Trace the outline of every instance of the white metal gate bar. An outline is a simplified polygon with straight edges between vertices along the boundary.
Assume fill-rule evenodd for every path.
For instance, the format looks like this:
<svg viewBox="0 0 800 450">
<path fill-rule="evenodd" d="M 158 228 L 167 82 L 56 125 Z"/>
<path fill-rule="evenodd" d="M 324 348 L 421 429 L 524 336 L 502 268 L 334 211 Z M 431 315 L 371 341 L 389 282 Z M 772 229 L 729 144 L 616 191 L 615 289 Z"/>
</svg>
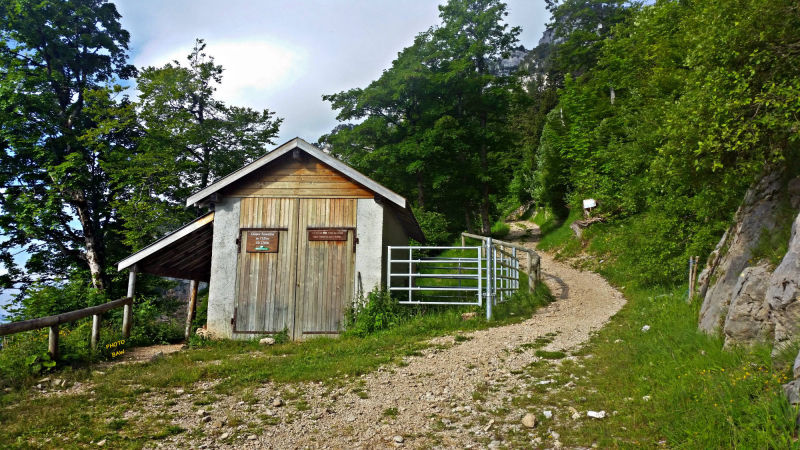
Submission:
<svg viewBox="0 0 800 450">
<path fill-rule="evenodd" d="M 399 304 L 456 305 L 467 306 L 471 305 L 480 306 L 483 300 L 483 268 L 482 247 L 452 247 L 430 246 L 413 247 L 409 246 L 389 246 L 387 250 L 387 288 L 393 292 L 407 291 L 407 299 L 400 301 Z M 474 252 L 475 257 L 432 257 L 414 256 L 415 251 L 437 250 L 439 251 L 451 249 L 462 250 L 469 253 Z M 458 280 L 458 286 L 432 285 L 418 285 L 419 279 L 424 280 Z M 428 265 L 427 270 L 449 270 L 458 273 L 424 273 L 416 270 L 415 265 Z M 436 292 L 444 293 L 449 292 L 456 294 L 448 296 L 429 294 Z M 476 280 L 475 286 L 464 285 L 463 281 Z M 435 299 L 448 298 L 459 299 L 459 301 L 441 301 Z M 407 285 L 398 285 L 394 280 L 406 281 Z M 472 301 L 462 301 L 474 295 L 477 297 Z M 406 254 L 395 259 L 398 252 Z M 399 267 L 407 268 L 407 271 L 399 271 Z M 421 294 L 415 297 L 415 293 Z"/>
<path fill-rule="evenodd" d="M 405 292 L 404 299 L 399 304 L 482 306 L 485 299 L 487 319 L 491 319 L 493 306 L 508 299 L 520 286 L 520 262 L 518 256 L 520 251 L 528 254 L 530 263 L 528 268 L 529 288 L 532 292 L 535 283 L 539 278 L 539 256 L 532 250 L 513 244 L 486 237 L 462 233 L 462 247 L 438 246 L 411 247 L 407 246 L 389 246 L 387 262 L 387 288 L 393 292 Z M 456 250 L 468 253 L 466 257 L 426 257 L 419 253 L 430 250 L 438 251 Z M 464 246 L 464 237 L 480 239 L 482 246 Z M 431 273 L 432 270 L 448 271 L 444 273 Z M 458 285 L 448 285 L 457 281 Z M 448 292 L 454 295 L 441 295 Z M 450 301 L 442 301 L 443 297 Z"/>
</svg>

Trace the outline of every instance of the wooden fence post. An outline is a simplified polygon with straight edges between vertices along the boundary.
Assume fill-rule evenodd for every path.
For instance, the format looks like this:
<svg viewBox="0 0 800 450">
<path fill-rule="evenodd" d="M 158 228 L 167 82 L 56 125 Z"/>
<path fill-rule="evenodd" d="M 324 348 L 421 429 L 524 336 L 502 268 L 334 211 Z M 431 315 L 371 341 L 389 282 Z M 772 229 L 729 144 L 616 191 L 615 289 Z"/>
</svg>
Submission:
<svg viewBox="0 0 800 450">
<path fill-rule="evenodd" d="M 59 325 L 54 325 L 49 327 L 48 352 L 53 360 L 56 360 L 58 356 L 59 330 Z"/>
<path fill-rule="evenodd" d="M 527 274 L 529 283 L 528 282 L 529 293 L 533 293 L 535 288 L 536 280 L 534 276 L 535 270 L 534 266 L 535 262 L 534 255 L 536 254 L 531 250 L 529 250 L 528 253 L 529 262 L 527 270 Z"/>
<path fill-rule="evenodd" d="M 198 285 L 199 284 L 198 280 L 191 280 L 190 287 L 189 299 L 187 307 L 187 314 L 185 330 L 185 338 L 189 339 L 191 332 L 191 323 L 195 316 Z"/>
<path fill-rule="evenodd" d="M 102 315 L 98 314 L 93 315 L 91 337 L 91 349 L 96 350 L 99 339 L 100 329 L 101 316 Z"/>
<path fill-rule="evenodd" d="M 123 323 L 122 330 L 123 338 L 129 338 L 132 322 L 132 300 L 123 306 Z M 136 277 L 136 267 L 135 265 L 130 269 L 129 276 L 129 280 L 128 284 L 127 297 L 133 299 L 135 291 Z"/>
</svg>

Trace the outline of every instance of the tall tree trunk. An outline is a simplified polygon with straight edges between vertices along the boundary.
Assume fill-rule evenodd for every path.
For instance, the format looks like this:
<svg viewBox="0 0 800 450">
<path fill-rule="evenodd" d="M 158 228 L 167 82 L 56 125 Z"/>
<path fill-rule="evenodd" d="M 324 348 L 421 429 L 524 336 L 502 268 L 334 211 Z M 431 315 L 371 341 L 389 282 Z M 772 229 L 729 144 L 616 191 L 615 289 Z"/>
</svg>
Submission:
<svg viewBox="0 0 800 450">
<path fill-rule="evenodd" d="M 425 209 L 425 200 L 424 191 L 423 178 L 421 173 L 417 172 L 416 176 L 417 188 L 417 201 L 419 209 Z"/>
<path fill-rule="evenodd" d="M 467 207 L 464 211 L 465 217 L 466 228 L 469 233 L 474 234 L 475 231 L 473 225 L 472 220 L 472 216 L 470 212 L 470 208 L 468 205 Z"/>
<path fill-rule="evenodd" d="M 85 249 L 85 257 L 90 270 L 93 287 L 99 290 L 105 291 L 109 286 L 109 280 L 105 272 L 104 247 L 103 239 L 99 229 L 97 230 L 92 220 L 89 207 L 83 192 L 72 192 L 72 204 L 77 211 L 79 220 L 82 226 Z"/>
<path fill-rule="evenodd" d="M 480 214 L 481 222 L 482 234 L 488 236 L 491 232 L 491 224 L 489 214 L 489 186 L 487 182 L 482 183 L 482 195 L 480 207 Z"/>
</svg>

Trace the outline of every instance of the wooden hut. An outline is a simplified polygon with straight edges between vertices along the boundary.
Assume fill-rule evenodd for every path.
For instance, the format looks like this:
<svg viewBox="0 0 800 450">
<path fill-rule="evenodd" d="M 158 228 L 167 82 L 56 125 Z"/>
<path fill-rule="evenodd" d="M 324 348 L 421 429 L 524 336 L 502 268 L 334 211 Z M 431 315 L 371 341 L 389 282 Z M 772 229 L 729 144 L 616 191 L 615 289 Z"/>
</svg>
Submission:
<svg viewBox="0 0 800 450">
<path fill-rule="evenodd" d="M 410 237 L 423 242 L 424 237 L 407 201 L 402 197 L 303 140 L 296 138 L 194 194 L 187 201 L 187 206 L 200 205 L 211 211 L 120 262 L 118 269 L 193 280 L 209 282 L 207 328 L 215 337 L 242 338 L 278 333 L 286 329 L 293 340 L 318 335 L 337 335 L 342 329 L 344 313 L 353 300 L 385 282 L 386 246 L 407 244 Z"/>
</svg>

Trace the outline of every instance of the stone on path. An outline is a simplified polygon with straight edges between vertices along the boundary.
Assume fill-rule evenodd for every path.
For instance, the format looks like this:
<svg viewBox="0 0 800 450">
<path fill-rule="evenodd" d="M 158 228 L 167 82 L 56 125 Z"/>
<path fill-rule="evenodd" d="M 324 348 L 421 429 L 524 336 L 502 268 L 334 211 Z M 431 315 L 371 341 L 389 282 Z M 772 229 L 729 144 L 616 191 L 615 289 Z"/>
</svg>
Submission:
<svg viewBox="0 0 800 450">
<path fill-rule="evenodd" d="M 522 420 L 522 424 L 528 428 L 534 428 L 536 425 L 536 417 L 532 414 L 531 413 L 527 413 L 523 418 Z"/>
</svg>

